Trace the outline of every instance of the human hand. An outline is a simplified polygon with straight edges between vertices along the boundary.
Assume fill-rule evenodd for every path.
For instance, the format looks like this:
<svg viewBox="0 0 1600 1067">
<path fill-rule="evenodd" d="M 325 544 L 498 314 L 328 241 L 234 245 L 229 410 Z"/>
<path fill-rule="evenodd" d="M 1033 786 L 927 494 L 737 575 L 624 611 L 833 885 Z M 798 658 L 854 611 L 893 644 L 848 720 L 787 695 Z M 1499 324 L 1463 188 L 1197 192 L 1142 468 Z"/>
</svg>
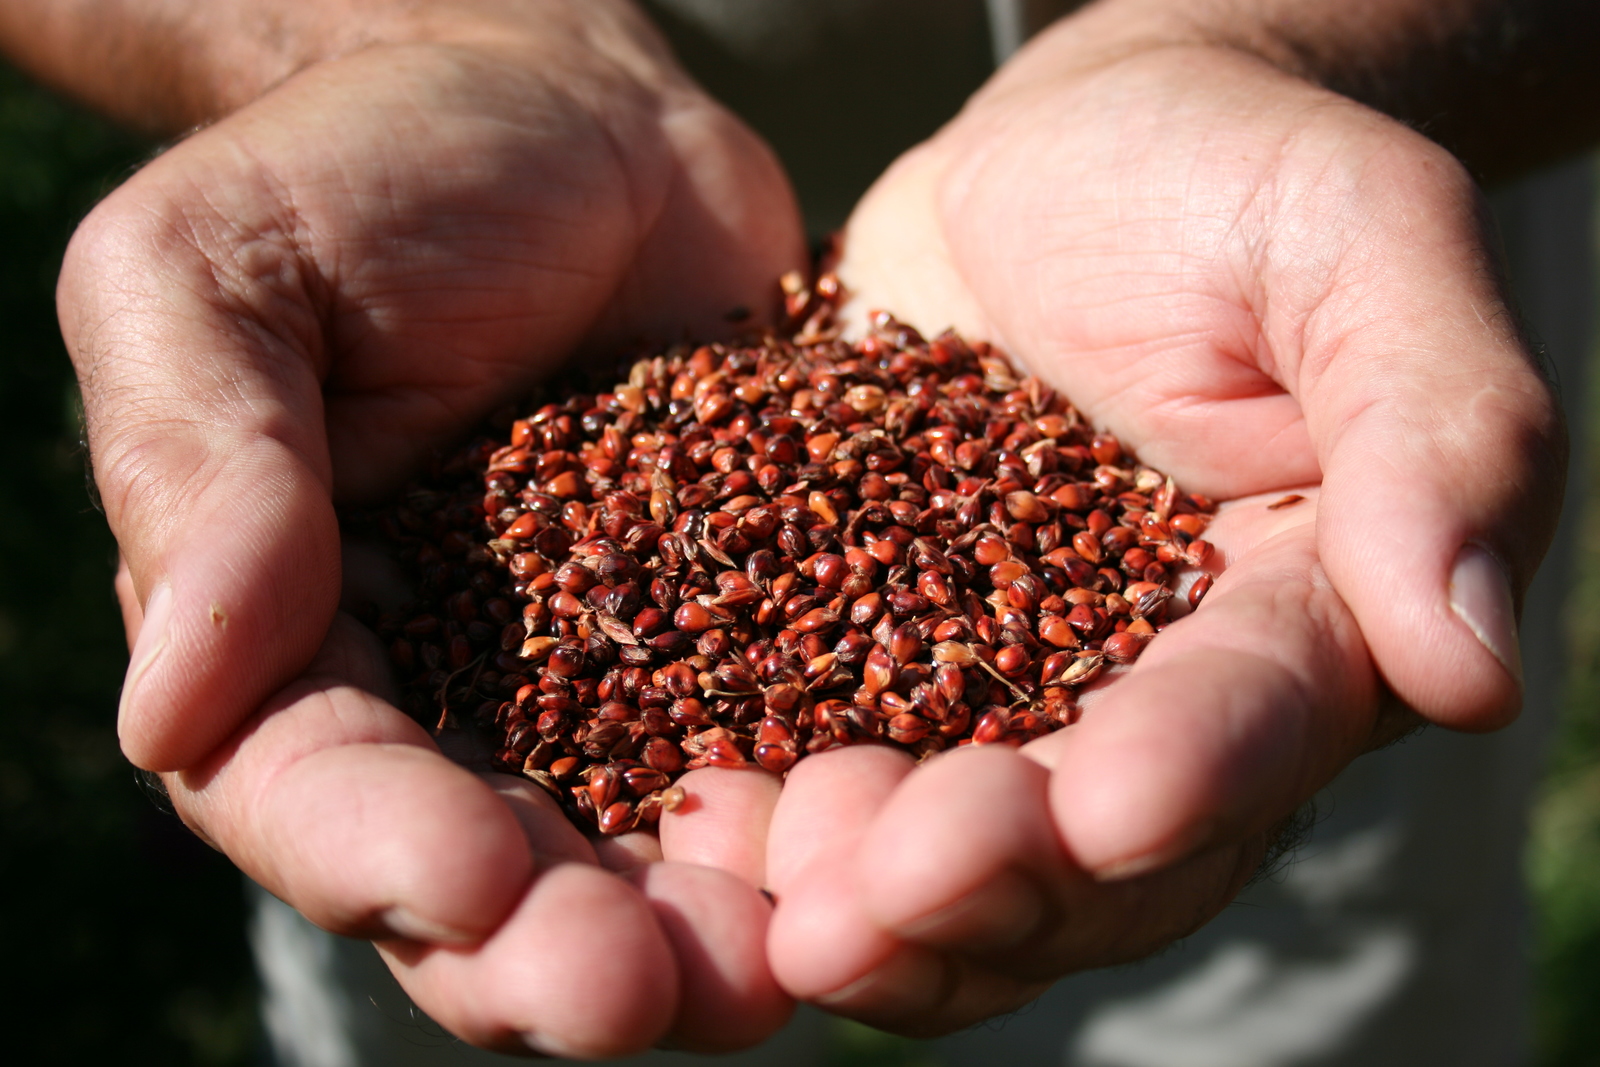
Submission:
<svg viewBox="0 0 1600 1067">
<path fill-rule="evenodd" d="M 331 931 L 377 939 L 411 995 L 444 1025 L 478 1044 L 589 1055 L 635 1052 L 664 1037 L 707 1050 L 749 1045 L 780 1024 L 789 1009 L 759 954 L 767 907 L 755 890 L 717 873 L 660 864 L 621 879 L 595 868 L 596 853 L 525 783 L 478 778 L 445 759 L 425 732 L 384 700 L 386 672 L 351 625 L 334 622 L 342 578 L 334 503 L 381 499 L 431 447 L 461 435 L 573 353 L 653 336 L 712 333 L 736 304 L 762 309 L 777 274 L 803 262 L 804 245 L 790 191 L 766 148 L 684 78 L 631 9 L 606 2 L 551 14 L 531 32 L 467 23 L 453 36 L 375 46 L 315 65 L 154 161 L 87 219 L 71 246 L 59 290 L 63 328 L 82 382 L 97 483 L 127 563 L 130 620 L 140 624 L 118 728 L 133 762 L 161 771 L 180 814 L 259 882 Z"/>
<path fill-rule="evenodd" d="M 1183 487 L 1229 501 L 1209 532 L 1227 565 L 1199 612 L 1167 629 L 1133 668 L 1086 704 L 1082 722 L 1020 750 L 957 751 L 918 767 L 878 749 L 822 753 L 795 768 L 757 845 L 778 904 L 768 945 L 774 973 L 789 992 L 894 1031 L 942 1033 L 1025 1002 L 1062 973 L 1140 957 L 1193 929 L 1225 905 L 1254 871 L 1276 826 L 1353 758 L 1421 721 L 1475 731 L 1504 725 L 1520 700 L 1514 606 L 1546 547 L 1557 513 L 1566 447 L 1555 406 L 1513 326 L 1482 236 L 1475 188 L 1449 155 L 1398 124 L 1235 51 L 1193 44 L 1118 40 L 1104 8 L 1064 24 L 1019 56 L 947 129 L 897 163 L 864 200 L 848 226 L 842 275 L 864 306 L 886 307 L 921 328 L 992 338 Z M 662 825 L 667 857 L 679 853 L 671 818 Z M 1292 490 L 1306 500 L 1279 511 L 1266 507 Z"/>
</svg>

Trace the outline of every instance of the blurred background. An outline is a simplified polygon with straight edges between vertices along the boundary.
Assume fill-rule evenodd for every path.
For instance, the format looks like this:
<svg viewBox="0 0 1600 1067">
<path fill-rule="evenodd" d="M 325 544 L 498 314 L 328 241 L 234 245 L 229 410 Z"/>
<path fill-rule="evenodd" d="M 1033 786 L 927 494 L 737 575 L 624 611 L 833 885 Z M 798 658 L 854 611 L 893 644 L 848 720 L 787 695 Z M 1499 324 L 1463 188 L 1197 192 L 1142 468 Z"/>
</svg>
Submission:
<svg viewBox="0 0 1600 1067">
<path fill-rule="evenodd" d="M 259 1062 L 256 992 L 245 941 L 242 881 L 230 863 L 199 842 L 148 794 L 117 748 L 113 719 L 126 655 L 111 588 L 115 549 L 87 485 L 75 388 L 53 315 L 53 289 L 62 251 L 77 220 L 157 148 L 132 138 L 46 93 L 0 65 L 0 456 L 0 767 L 0 944 L 12 964 L 12 992 L 0 1003 L 9 1061 L 28 1064 L 241 1065 Z M 1540 1065 L 1600 1065 L 1600 880 L 1600 481 L 1598 454 L 1588 464 L 1590 483 L 1568 629 L 1571 668 L 1564 714 L 1534 821 L 1526 867 L 1536 906 Z M 841 1022 L 834 1033 L 829 1067 L 937 1067 L 924 1047 Z M 1599 388 L 1587 406 L 1600 426 Z"/>
</svg>

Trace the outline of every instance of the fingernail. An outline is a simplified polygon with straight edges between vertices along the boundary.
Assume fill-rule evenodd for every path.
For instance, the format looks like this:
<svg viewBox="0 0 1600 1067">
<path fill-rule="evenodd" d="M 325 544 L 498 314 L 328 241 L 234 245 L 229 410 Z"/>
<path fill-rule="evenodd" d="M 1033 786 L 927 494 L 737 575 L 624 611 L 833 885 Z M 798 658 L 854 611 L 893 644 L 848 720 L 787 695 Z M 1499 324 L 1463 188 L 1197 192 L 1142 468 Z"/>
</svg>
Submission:
<svg viewBox="0 0 1600 1067">
<path fill-rule="evenodd" d="M 1523 677 L 1512 590 L 1504 569 L 1495 557 L 1479 545 L 1467 543 L 1458 554 L 1450 579 L 1450 603 L 1453 611 L 1520 685 Z"/>
<path fill-rule="evenodd" d="M 1013 871 L 1006 871 L 955 904 L 898 927 L 897 932 L 908 939 L 945 946 L 967 945 L 993 949 L 1008 948 L 1022 941 L 1038 928 L 1044 913 L 1044 899 L 1031 880 Z"/>
<path fill-rule="evenodd" d="M 1195 824 L 1164 847 L 1093 867 L 1090 872 L 1095 880 L 1103 883 L 1128 880 L 1175 864 L 1202 850 L 1211 842 L 1217 827 L 1216 820 L 1206 819 Z"/>
<path fill-rule="evenodd" d="M 382 920 L 389 929 L 402 938 L 433 944 L 472 944 L 482 939 L 472 935 L 421 917 L 404 906 L 393 906 L 383 913 Z"/>
<path fill-rule="evenodd" d="M 540 1056 L 551 1058 L 576 1060 L 593 1059 L 584 1050 L 551 1035 L 542 1033 L 523 1033 L 521 1036 L 523 1041 L 531 1051 Z"/>
<path fill-rule="evenodd" d="M 119 704 L 119 717 L 125 713 L 146 674 L 168 645 L 168 626 L 172 612 L 173 596 L 170 584 L 162 580 L 152 591 L 145 603 L 138 637 L 130 657 L 130 665 L 123 687 Z"/>
<path fill-rule="evenodd" d="M 832 992 L 812 998 L 814 1003 L 825 1008 L 838 1007 L 852 1012 L 894 1015 L 923 1010 L 938 1003 L 942 999 L 945 982 L 944 964 L 940 957 L 929 950 L 907 945 L 900 948 L 883 963 L 862 977 Z"/>
</svg>

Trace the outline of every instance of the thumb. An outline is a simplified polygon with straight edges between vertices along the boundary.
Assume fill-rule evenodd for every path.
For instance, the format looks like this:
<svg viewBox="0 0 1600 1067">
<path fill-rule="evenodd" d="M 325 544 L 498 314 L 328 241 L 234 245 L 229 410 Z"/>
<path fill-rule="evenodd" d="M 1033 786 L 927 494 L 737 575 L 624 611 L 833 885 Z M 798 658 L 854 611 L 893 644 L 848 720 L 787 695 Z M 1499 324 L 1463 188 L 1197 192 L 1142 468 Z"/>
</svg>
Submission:
<svg viewBox="0 0 1600 1067">
<path fill-rule="evenodd" d="M 119 733 L 126 756 L 148 770 L 174 770 L 194 764 L 310 661 L 328 629 L 339 597 L 338 529 L 330 497 L 330 474 L 315 357 L 318 317 L 289 242 L 241 232 L 220 200 L 240 194 L 176 196 L 147 170 L 99 207 L 80 228 L 69 247 L 57 294 L 62 329 L 82 384 L 95 478 L 143 611 L 119 710 Z"/>
<path fill-rule="evenodd" d="M 1497 728 L 1514 718 L 1522 697 L 1516 609 L 1553 535 L 1560 508 L 1568 446 L 1558 406 L 1515 329 L 1479 229 L 1476 192 L 1454 164 L 1393 175 L 1385 192 L 1408 229 L 1366 242 L 1371 252 L 1353 268 L 1385 281 L 1379 311 L 1371 308 L 1372 288 L 1344 285 L 1319 310 L 1317 318 L 1347 325 L 1336 334 L 1309 329 L 1302 399 L 1324 472 L 1317 541 L 1328 576 L 1355 615 L 1383 677 L 1398 696 L 1434 723 L 1470 730 Z"/>
</svg>

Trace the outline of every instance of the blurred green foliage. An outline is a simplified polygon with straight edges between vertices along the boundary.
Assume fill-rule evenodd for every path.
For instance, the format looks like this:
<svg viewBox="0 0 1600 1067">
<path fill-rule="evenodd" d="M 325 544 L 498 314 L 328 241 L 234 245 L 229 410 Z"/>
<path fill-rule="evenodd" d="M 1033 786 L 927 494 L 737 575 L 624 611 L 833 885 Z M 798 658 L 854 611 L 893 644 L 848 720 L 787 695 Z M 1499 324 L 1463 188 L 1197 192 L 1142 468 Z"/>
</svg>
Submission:
<svg viewBox="0 0 1600 1067">
<path fill-rule="evenodd" d="M 1600 1012 L 1594 1007 L 1600 990 L 1600 434 L 1591 429 L 1585 514 L 1580 528 L 1575 580 L 1568 605 L 1569 675 L 1564 712 L 1540 799 L 1533 812 L 1527 869 L 1537 912 L 1537 982 L 1536 1021 L 1543 1067 L 1592 1067 L 1600 1062 Z M 1590 428 L 1600 427 L 1600 375 L 1595 375 L 1587 407 Z"/>
<path fill-rule="evenodd" d="M 150 150 L 0 67 L 0 456 L 0 744 L 0 912 L 12 978 L 4 1005 L 9 1063 L 240 1064 L 254 1061 L 256 1024 L 239 874 L 148 798 L 117 746 L 114 715 L 125 656 L 111 585 L 115 545 L 88 493 L 72 373 L 57 331 L 52 294 L 62 252 L 76 221 Z"/>
</svg>

